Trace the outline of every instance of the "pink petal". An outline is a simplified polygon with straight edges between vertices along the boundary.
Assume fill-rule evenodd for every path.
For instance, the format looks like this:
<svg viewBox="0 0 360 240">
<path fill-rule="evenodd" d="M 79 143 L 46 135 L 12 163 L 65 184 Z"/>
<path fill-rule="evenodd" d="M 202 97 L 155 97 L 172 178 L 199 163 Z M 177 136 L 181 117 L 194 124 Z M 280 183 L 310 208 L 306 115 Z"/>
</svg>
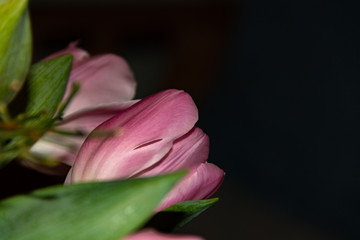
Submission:
<svg viewBox="0 0 360 240">
<path fill-rule="evenodd" d="M 158 233 L 152 230 L 144 230 L 139 232 L 123 238 L 123 240 L 203 240 L 203 238 L 194 236 L 188 236 L 174 235 L 170 235 L 166 234 Z"/>
<path fill-rule="evenodd" d="M 209 149 L 209 138 L 200 128 L 194 127 L 190 132 L 178 139 L 174 141 L 173 147 L 167 155 L 160 161 L 156 165 L 152 166 L 148 169 L 143 170 L 143 171 L 135 176 L 142 176 L 140 177 L 152 176 L 172 172 L 183 169 L 188 169 L 198 165 L 198 164 L 203 163 L 208 159 Z"/>
<path fill-rule="evenodd" d="M 72 182 L 91 180 L 96 180 L 115 179 L 125 177 L 130 177 L 153 165 L 164 157 L 170 150 L 174 141 L 185 134 L 192 129 L 198 118 L 197 108 L 189 95 L 183 91 L 175 90 L 167 90 L 146 98 L 135 104 L 126 110 L 105 122 L 96 129 L 96 131 L 113 130 L 118 132 L 117 136 L 111 137 L 104 139 L 88 138 L 83 145 L 80 151 L 72 170 Z"/>
<path fill-rule="evenodd" d="M 89 133 L 106 120 L 122 112 L 131 106 L 135 104 L 139 100 L 134 100 L 130 101 L 108 105 L 100 106 L 92 108 L 83 109 L 72 114 L 66 116 L 62 121 L 57 124 L 61 129 L 72 130 L 74 131 L 77 130 L 83 131 Z"/>
<path fill-rule="evenodd" d="M 73 62 L 68 85 L 64 97 L 65 100 L 71 92 L 72 86 L 75 82 L 80 84 L 80 89 L 76 96 L 65 111 L 66 116 L 84 108 L 93 107 L 97 105 L 104 105 L 131 100 L 135 94 L 136 82 L 129 66 L 123 58 L 113 54 L 107 54 L 91 57 L 85 50 L 76 47 L 77 42 L 73 42 L 65 49 L 49 56 L 42 60 L 46 60 L 65 54 L 73 54 Z"/>
<path fill-rule="evenodd" d="M 71 42 L 67 48 L 61 51 L 55 53 L 49 56 L 42 60 L 43 61 L 51 59 L 57 57 L 61 55 L 68 54 L 72 54 L 73 58 L 72 66 L 73 68 L 80 64 L 83 61 L 89 58 L 91 56 L 86 51 L 82 49 L 77 47 L 77 42 Z"/>
<path fill-rule="evenodd" d="M 60 160 L 60 161 L 69 165 L 73 165 L 78 151 L 88 135 L 88 134 L 104 121 L 123 111 L 138 101 L 129 101 L 127 102 L 109 106 L 105 106 L 91 109 L 85 109 L 69 116 L 59 123 L 57 129 L 65 131 L 80 131 L 84 135 L 79 137 L 60 135 L 50 132 L 46 133 L 43 137 L 34 144 L 30 150 L 32 154 L 42 157 L 49 157 Z"/>
<path fill-rule="evenodd" d="M 215 165 L 210 163 L 202 163 L 196 168 L 195 168 L 182 179 L 170 192 L 162 202 L 158 208 L 158 212 L 159 211 L 172 205 L 179 202 L 191 200 L 200 200 L 208 198 L 212 196 L 220 186 L 223 180 L 224 176 L 224 172 L 219 168 Z"/>
<path fill-rule="evenodd" d="M 80 89 L 65 111 L 65 115 L 68 115 L 84 108 L 94 107 L 94 106 L 121 102 L 129 100 L 133 98 L 135 94 L 136 83 L 132 71 L 124 59 L 118 56 L 111 54 L 106 54 L 89 58 L 83 61 L 71 70 L 67 91 L 65 94 L 65 98 L 70 94 L 72 83 L 80 83 Z"/>
<path fill-rule="evenodd" d="M 60 136 L 51 132 L 48 132 L 31 147 L 30 152 L 33 155 L 42 158 L 42 157 L 47 158 L 51 158 L 60 162 L 64 163 L 68 165 L 72 165 L 75 159 L 78 150 L 81 144 L 81 140 L 72 137 L 66 136 Z"/>
</svg>

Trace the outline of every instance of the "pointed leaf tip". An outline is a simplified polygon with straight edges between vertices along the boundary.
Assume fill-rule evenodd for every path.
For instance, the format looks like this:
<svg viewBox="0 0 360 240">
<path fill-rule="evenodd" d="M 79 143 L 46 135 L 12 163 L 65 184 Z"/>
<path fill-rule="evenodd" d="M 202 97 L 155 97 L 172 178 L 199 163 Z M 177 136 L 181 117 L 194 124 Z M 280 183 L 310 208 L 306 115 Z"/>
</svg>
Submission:
<svg viewBox="0 0 360 240">
<path fill-rule="evenodd" d="M 42 62 L 33 65 L 30 70 L 29 74 L 29 78 L 27 83 L 27 87 L 29 99 L 28 100 L 28 104 L 26 108 L 26 113 L 31 115 L 44 113 L 47 117 L 51 118 L 56 111 L 58 106 L 61 101 L 65 91 L 71 68 L 73 58 L 71 54 L 67 54 Z"/>
<path fill-rule="evenodd" d="M 201 200 L 190 201 L 186 201 L 180 202 L 169 207 L 158 213 L 146 224 L 145 228 L 153 228 L 159 231 L 168 232 L 176 231 L 177 230 L 198 216 L 206 210 L 215 204 L 220 199 L 216 198 Z"/>
</svg>

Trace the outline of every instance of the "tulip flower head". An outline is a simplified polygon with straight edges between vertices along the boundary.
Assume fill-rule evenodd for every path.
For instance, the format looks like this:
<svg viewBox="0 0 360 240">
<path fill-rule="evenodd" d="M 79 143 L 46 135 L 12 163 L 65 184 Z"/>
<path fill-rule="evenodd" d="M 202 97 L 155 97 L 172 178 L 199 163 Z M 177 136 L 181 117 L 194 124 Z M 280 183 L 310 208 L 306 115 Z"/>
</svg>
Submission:
<svg viewBox="0 0 360 240">
<path fill-rule="evenodd" d="M 79 83 L 81 88 L 65 111 L 63 120 L 58 123 L 58 129 L 65 131 L 75 132 L 80 131 L 84 135 L 80 137 L 59 136 L 53 133 L 47 133 L 31 149 L 31 153 L 54 156 L 72 167 L 66 179 L 66 183 L 100 180 L 108 180 L 124 178 L 147 177 L 187 169 L 188 173 L 167 196 L 158 208 L 160 210 L 178 202 L 189 200 L 198 200 L 210 197 L 217 190 L 223 179 L 224 173 L 221 169 L 207 161 L 209 150 L 209 138 L 203 131 L 195 126 L 198 119 L 198 111 L 192 99 L 187 93 L 177 90 L 167 90 L 145 98 L 140 101 L 129 101 L 134 97 L 136 84 L 130 69 L 122 58 L 110 54 L 90 57 L 88 53 L 72 44 L 66 49 L 47 58 L 51 58 L 66 53 L 70 53 L 74 56 L 73 66 L 64 98 L 70 95 L 72 84 Z M 107 135 L 102 133 L 111 133 Z"/>
<path fill-rule="evenodd" d="M 185 178 L 180 181 L 158 208 L 162 209 L 178 202 L 188 200 L 198 200 L 210 197 L 216 191 L 223 179 L 224 173 L 221 169 L 214 165 L 206 162 L 209 150 L 209 138 L 200 129 L 194 126 L 198 118 L 198 111 L 192 99 L 187 93 L 177 90 L 167 90 L 146 98 L 138 102 L 109 119 L 97 127 L 89 136 L 82 146 L 72 168 L 67 177 L 66 183 L 88 181 L 151 176 L 185 169 L 189 171 Z M 90 137 L 98 131 L 113 131 L 117 133 L 104 139 Z"/>
<path fill-rule="evenodd" d="M 70 95 L 73 84 L 76 83 L 80 85 L 80 89 L 73 99 L 64 111 L 64 120 L 59 122 L 57 126 L 58 130 L 69 132 L 80 132 L 82 136 L 69 137 L 48 132 L 31 148 L 30 152 L 35 155 L 40 156 L 50 156 L 59 160 L 71 166 L 79 149 L 85 138 L 96 126 L 125 109 L 133 103 L 131 100 L 135 94 L 136 83 L 132 72 L 125 60 L 118 56 L 111 54 L 100 55 L 92 57 L 84 50 L 76 47 L 76 43 L 71 43 L 68 48 L 52 55 L 43 60 L 50 59 L 65 54 L 73 54 L 73 64 L 64 98 L 65 99 Z"/>
</svg>

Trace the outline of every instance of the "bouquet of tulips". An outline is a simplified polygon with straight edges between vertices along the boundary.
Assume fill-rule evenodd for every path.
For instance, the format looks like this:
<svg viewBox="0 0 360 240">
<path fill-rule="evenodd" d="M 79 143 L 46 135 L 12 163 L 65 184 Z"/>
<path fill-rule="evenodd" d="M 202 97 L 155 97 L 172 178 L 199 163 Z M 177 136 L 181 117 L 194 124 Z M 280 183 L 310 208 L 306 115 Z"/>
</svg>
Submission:
<svg viewBox="0 0 360 240">
<path fill-rule="evenodd" d="M 171 233 L 191 220 L 216 202 L 217 198 L 210 199 L 222 182 L 225 172 L 207 161 L 209 149 L 209 137 L 195 125 L 198 119 L 198 111 L 191 97 L 183 91 L 170 89 L 139 100 L 134 100 L 136 82 L 130 68 L 124 59 L 112 54 L 91 56 L 75 43 L 35 64 L 31 64 L 32 40 L 27 0 L 0 0 L 0 166 L 5 167 L 11 160 L 46 174 L 63 174 L 66 179 L 63 185 L 50 187 L 0 200 L 0 240 L 7 240 L 111 240 L 124 239 L 128 240 L 155 239 L 202 239 L 194 236 L 178 236 Z"/>
</svg>

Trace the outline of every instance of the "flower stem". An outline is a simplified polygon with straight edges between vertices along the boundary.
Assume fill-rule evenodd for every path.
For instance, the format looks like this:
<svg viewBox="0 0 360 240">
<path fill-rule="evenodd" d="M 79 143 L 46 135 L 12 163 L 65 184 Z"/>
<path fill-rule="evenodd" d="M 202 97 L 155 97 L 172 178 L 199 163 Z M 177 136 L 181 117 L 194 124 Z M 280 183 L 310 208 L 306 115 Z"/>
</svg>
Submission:
<svg viewBox="0 0 360 240">
<path fill-rule="evenodd" d="M 11 118 L 8 112 L 7 106 L 4 102 L 0 102 L 0 115 L 1 119 L 5 122 L 10 122 L 11 120 Z"/>
<path fill-rule="evenodd" d="M 55 129 L 51 129 L 50 131 L 51 131 L 58 134 L 63 135 L 69 136 L 82 137 L 86 136 L 86 134 L 84 132 L 80 131 L 67 131 Z"/>
</svg>

